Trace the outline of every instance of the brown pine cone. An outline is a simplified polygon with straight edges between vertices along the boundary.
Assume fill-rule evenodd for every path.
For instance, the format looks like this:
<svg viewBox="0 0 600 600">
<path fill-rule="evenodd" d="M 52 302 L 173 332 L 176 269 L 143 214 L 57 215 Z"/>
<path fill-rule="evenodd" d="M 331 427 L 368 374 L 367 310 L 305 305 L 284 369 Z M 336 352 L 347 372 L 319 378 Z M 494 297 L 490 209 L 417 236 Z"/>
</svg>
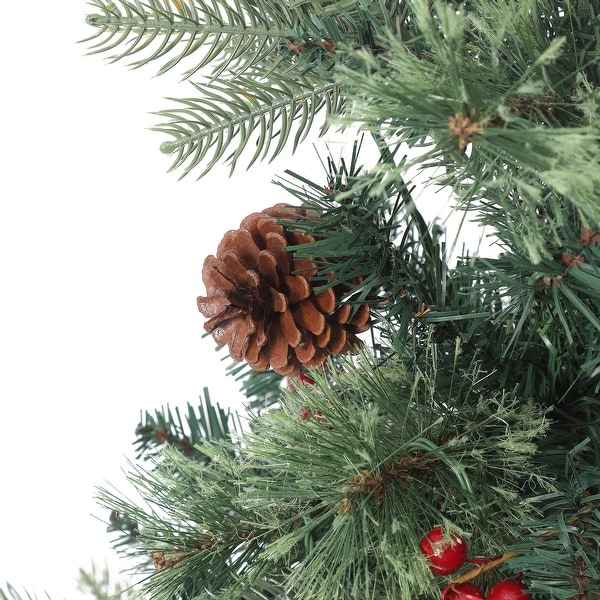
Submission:
<svg viewBox="0 0 600 600">
<path fill-rule="evenodd" d="M 317 274 L 317 265 L 311 261 L 296 260 L 286 247 L 315 241 L 313 237 L 287 229 L 277 223 L 278 219 L 292 220 L 307 213 L 302 209 L 279 204 L 250 215 L 241 222 L 239 229 L 228 231 L 220 242 L 215 256 L 211 255 L 205 259 L 202 273 L 207 295 L 198 297 L 197 301 L 199 310 L 208 320 L 204 326 L 206 331 L 211 332 L 218 345 L 228 344 L 231 356 L 238 361 L 246 360 L 254 370 L 264 371 L 270 368 L 282 375 L 293 375 L 299 373 L 302 366 L 311 367 L 321 365 L 328 356 L 348 351 L 361 342 L 356 335 L 370 328 L 370 310 L 368 305 L 361 305 L 354 314 L 349 303 L 336 308 L 336 299 L 348 289 L 330 288 L 318 294 L 313 292 L 309 278 Z"/>
</svg>

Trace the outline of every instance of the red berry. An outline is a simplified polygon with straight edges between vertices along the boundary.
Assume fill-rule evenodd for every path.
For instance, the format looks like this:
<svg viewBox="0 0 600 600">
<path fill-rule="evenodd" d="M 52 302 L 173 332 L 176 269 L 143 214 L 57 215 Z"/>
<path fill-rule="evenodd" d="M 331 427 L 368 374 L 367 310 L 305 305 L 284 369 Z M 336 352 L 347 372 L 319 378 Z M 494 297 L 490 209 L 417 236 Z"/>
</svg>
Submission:
<svg viewBox="0 0 600 600">
<path fill-rule="evenodd" d="M 301 372 L 297 377 L 300 382 L 311 385 L 315 383 L 315 380 L 311 377 L 306 374 Z"/>
<path fill-rule="evenodd" d="M 312 416 L 313 412 L 311 408 L 309 407 L 300 407 L 299 411 L 301 419 L 303 421 L 307 420 Z"/>
<path fill-rule="evenodd" d="M 487 600 L 531 600 L 531 596 L 526 585 L 517 579 L 506 579 L 494 585 L 488 593 Z"/>
<path fill-rule="evenodd" d="M 459 569 L 465 561 L 467 557 L 467 545 L 465 539 L 456 534 L 452 534 L 449 538 L 441 527 L 436 527 L 423 537 L 420 543 L 420 549 L 429 562 L 430 570 L 437 575 L 448 575 Z"/>
<path fill-rule="evenodd" d="M 302 372 L 297 375 L 292 377 L 287 377 L 287 382 L 289 389 L 293 392 L 297 391 L 296 390 L 295 382 L 305 385 L 311 385 L 315 383 L 314 379 Z"/>
<path fill-rule="evenodd" d="M 443 600 L 485 600 L 485 595 L 483 591 L 472 583 L 465 582 L 447 586 L 443 596 Z"/>
</svg>

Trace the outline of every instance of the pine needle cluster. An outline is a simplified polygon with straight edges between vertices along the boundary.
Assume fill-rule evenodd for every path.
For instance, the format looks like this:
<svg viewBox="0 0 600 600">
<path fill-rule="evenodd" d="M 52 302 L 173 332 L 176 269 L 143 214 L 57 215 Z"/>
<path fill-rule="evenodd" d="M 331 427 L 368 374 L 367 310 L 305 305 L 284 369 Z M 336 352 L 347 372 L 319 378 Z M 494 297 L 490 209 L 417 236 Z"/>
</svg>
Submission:
<svg viewBox="0 0 600 600">
<path fill-rule="evenodd" d="M 207 464 L 191 461 L 171 446 L 150 470 L 135 467 L 130 476 L 149 510 L 127 503 L 103 489 L 99 497 L 104 505 L 131 515 L 139 525 L 141 550 L 154 558 L 157 571 L 148 581 L 150 593 L 158 597 L 251 598 L 274 585 L 291 597 L 324 599 L 434 596 L 439 585 L 419 550 L 419 539 L 440 522 L 468 537 L 473 556 L 496 556 L 518 537 L 509 519 L 521 523 L 531 509 L 520 500 L 524 489 L 533 492 L 550 485 L 534 466 L 537 440 L 544 435 L 549 423 L 545 411 L 511 392 L 479 396 L 476 391 L 477 371 L 465 375 L 473 385 L 438 380 L 435 369 L 415 373 L 394 356 L 383 364 L 364 353 L 359 360 L 344 360 L 315 375 L 315 384 L 284 390 L 281 408 L 251 419 L 246 434 L 231 443 L 211 441 L 198 446 L 210 459 Z"/>
</svg>

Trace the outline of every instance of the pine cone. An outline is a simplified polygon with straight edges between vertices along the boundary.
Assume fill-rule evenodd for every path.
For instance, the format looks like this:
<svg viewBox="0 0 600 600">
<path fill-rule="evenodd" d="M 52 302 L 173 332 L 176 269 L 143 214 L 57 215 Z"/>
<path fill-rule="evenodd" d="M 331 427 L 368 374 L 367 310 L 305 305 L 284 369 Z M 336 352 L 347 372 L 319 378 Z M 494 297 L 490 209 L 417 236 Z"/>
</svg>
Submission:
<svg viewBox="0 0 600 600">
<path fill-rule="evenodd" d="M 226 232 L 215 255 L 210 255 L 205 259 L 202 273 L 207 295 L 198 297 L 198 308 L 207 319 L 204 330 L 211 332 L 218 345 L 228 344 L 231 356 L 238 361 L 246 360 L 254 370 L 263 371 L 271 368 L 282 376 L 299 374 L 302 366 L 311 367 L 321 365 L 328 356 L 348 351 L 361 342 L 356 335 L 370 328 L 370 310 L 368 305 L 361 305 L 354 314 L 349 303 L 336 308 L 337 299 L 348 289 L 331 288 L 315 295 L 309 279 L 317 273 L 317 264 L 309 261 L 296 259 L 285 247 L 312 242 L 315 238 L 285 228 L 277 223 L 278 219 L 293 220 L 306 215 L 306 210 L 279 204 L 260 212 L 254 213 L 243 219 L 239 229 Z"/>
</svg>

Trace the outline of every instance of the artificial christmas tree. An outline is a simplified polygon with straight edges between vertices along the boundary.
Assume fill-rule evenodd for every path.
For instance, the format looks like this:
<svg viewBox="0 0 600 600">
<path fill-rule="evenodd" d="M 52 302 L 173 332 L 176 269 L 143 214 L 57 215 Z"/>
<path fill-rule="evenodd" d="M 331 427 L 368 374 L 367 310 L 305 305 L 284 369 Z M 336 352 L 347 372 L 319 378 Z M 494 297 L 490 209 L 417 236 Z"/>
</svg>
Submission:
<svg viewBox="0 0 600 600">
<path fill-rule="evenodd" d="M 100 488 L 98 501 L 127 527 L 117 543 L 131 549 L 132 527 L 140 574 L 149 571 L 141 592 L 148 598 L 341 600 L 496 597 L 506 580 L 518 583 L 521 597 L 588 600 L 600 597 L 600 58 L 600 6 L 596 0 L 369 1 L 169 0 L 98 2 L 87 23 L 94 29 L 92 52 L 114 51 L 137 67 L 162 59 L 161 73 L 183 64 L 195 97 L 176 100 L 156 129 L 171 136 L 160 149 L 174 155 L 173 168 L 201 177 L 222 159 L 235 168 L 297 149 L 319 116 L 322 135 L 338 127 L 359 130 L 356 142 L 344 158 L 325 157 L 326 171 L 320 180 L 288 170 L 278 182 L 282 205 L 252 214 L 206 259 L 198 303 L 206 328 L 235 361 L 230 368 L 248 399 L 248 411 L 237 428 L 206 399 L 200 412 L 211 419 L 190 418 L 185 434 L 168 412 L 139 426 L 137 444 L 145 463 L 131 466 L 130 480 L 143 497 L 139 504 Z M 409 175 L 417 169 L 427 185 L 443 189 L 454 212 L 492 231 L 496 251 L 487 255 L 464 239 L 464 252 L 451 254 L 446 238 L 461 240 L 462 229 L 447 232 L 422 217 Z M 378 157 L 363 169 L 361 144 L 370 145 Z"/>
</svg>

